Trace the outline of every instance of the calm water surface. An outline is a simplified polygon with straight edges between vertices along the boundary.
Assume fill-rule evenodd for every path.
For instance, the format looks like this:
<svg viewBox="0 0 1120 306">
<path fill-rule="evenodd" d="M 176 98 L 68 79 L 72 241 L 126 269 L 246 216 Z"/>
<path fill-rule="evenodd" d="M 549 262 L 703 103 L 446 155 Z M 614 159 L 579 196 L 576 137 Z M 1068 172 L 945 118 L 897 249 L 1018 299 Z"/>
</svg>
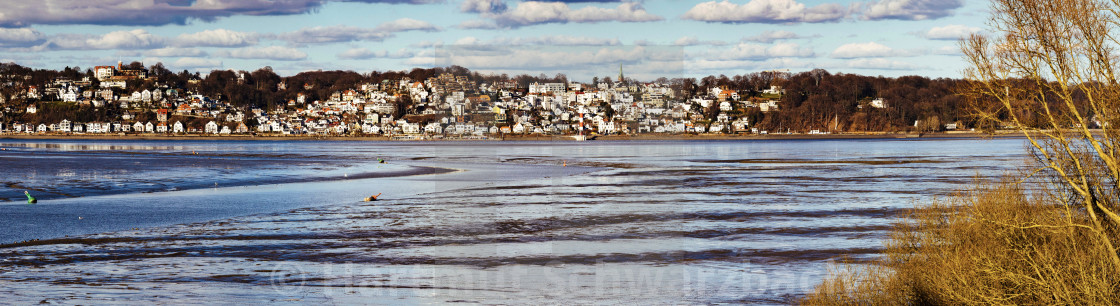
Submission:
<svg viewBox="0 0 1120 306">
<path fill-rule="evenodd" d="M 410 143 L 390 142 L 78 141 L 0 140 L 0 205 L 0 277 L 0 293 L 16 303 L 41 301 L 69 303 L 227 302 L 332 303 L 631 304 L 783 303 L 809 290 L 826 274 L 829 263 L 843 257 L 856 259 L 874 257 L 892 223 L 909 207 L 968 186 L 975 178 L 1003 174 L 1024 162 L 1022 139 L 983 140 L 949 139 L 945 140 L 797 140 L 621 142 L 466 142 Z M 31 190 L 44 200 L 36 205 L 23 204 L 22 190 Z M 383 192 L 382 201 L 360 202 L 361 197 Z"/>
</svg>

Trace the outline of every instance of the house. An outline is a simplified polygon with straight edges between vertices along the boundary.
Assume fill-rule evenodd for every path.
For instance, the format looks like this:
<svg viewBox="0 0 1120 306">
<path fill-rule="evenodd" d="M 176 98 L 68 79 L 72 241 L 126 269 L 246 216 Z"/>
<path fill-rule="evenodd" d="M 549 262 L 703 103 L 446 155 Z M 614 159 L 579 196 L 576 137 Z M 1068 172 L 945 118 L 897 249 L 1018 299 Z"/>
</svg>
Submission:
<svg viewBox="0 0 1120 306">
<path fill-rule="evenodd" d="M 211 134 L 216 134 L 219 132 L 219 128 L 217 124 L 213 121 L 209 121 L 205 126 L 204 129 L 204 133 Z"/>
<path fill-rule="evenodd" d="M 145 130 L 145 125 L 140 122 L 135 122 L 132 126 L 132 130 L 138 132 L 138 133 L 146 131 Z"/>
<path fill-rule="evenodd" d="M 100 81 L 104 81 L 114 76 L 114 66 L 96 66 L 94 69 L 94 76 Z"/>
<path fill-rule="evenodd" d="M 169 110 L 161 108 L 157 110 L 156 115 L 157 113 L 157 121 L 160 122 L 166 122 L 167 120 Z"/>
<path fill-rule="evenodd" d="M 869 104 L 871 107 L 876 108 L 886 108 L 886 104 L 884 100 L 885 99 L 879 98 L 872 100 Z"/>
<path fill-rule="evenodd" d="M 222 134 L 227 134 L 227 135 L 231 133 L 231 129 L 227 126 L 222 126 L 219 132 L 217 133 Z"/>
<path fill-rule="evenodd" d="M 719 110 L 724 112 L 733 110 L 732 109 L 732 104 L 729 102 L 725 101 L 719 103 Z"/>
<path fill-rule="evenodd" d="M 103 133 L 107 132 L 102 129 L 103 125 L 101 123 L 97 122 L 96 122 L 87 123 L 87 125 L 86 131 L 89 133 Z"/>
<path fill-rule="evenodd" d="M 425 133 L 434 134 L 441 134 L 443 133 L 443 129 L 442 125 L 436 122 L 433 122 L 428 124 L 424 127 L 424 131 Z"/>
<path fill-rule="evenodd" d="M 155 131 L 154 127 L 155 127 L 151 122 L 147 122 L 144 126 L 144 132 L 151 133 Z"/>
<path fill-rule="evenodd" d="M 179 121 L 177 121 L 173 124 L 172 129 L 172 133 L 184 133 L 185 131 L 184 125 Z"/>
<path fill-rule="evenodd" d="M 67 133 L 71 132 L 72 128 L 72 124 L 69 120 L 65 119 L 63 119 L 58 125 L 58 131 Z"/>
<path fill-rule="evenodd" d="M 774 85 L 773 85 L 768 89 L 766 89 L 762 91 L 763 94 L 778 95 L 782 95 L 786 92 L 785 91 L 782 87 Z"/>
<path fill-rule="evenodd" d="M 240 122 L 234 131 L 236 133 L 240 134 L 249 132 L 249 131 L 248 127 L 243 123 L 245 122 Z"/>
<path fill-rule="evenodd" d="M 30 114 L 34 114 L 37 113 L 37 107 L 34 105 L 28 105 L 26 109 L 26 113 Z"/>
<path fill-rule="evenodd" d="M 161 122 L 157 124 L 154 131 L 158 133 L 167 133 L 168 131 L 168 126 L 166 122 Z M 150 127 L 150 122 L 149 125 Z"/>
</svg>

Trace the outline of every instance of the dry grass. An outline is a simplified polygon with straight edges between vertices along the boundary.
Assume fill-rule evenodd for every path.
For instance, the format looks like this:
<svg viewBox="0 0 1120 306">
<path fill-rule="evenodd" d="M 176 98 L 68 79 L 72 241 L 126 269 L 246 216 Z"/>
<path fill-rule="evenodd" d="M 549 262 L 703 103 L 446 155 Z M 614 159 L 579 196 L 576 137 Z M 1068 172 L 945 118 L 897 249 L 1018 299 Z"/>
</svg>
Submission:
<svg viewBox="0 0 1120 306">
<path fill-rule="evenodd" d="M 908 221 L 894 229 L 884 257 L 871 266 L 847 266 L 843 271 L 836 271 L 801 302 L 812 305 L 994 304 L 1058 304 L 1107 305 L 1120 303 L 1120 279 L 1103 238 L 1118 242 L 1116 229 L 1095 230 L 1086 212 L 1050 197 L 1046 192 L 1025 192 L 1020 184 L 1005 183 L 979 187 L 968 193 L 915 210 Z"/>
</svg>

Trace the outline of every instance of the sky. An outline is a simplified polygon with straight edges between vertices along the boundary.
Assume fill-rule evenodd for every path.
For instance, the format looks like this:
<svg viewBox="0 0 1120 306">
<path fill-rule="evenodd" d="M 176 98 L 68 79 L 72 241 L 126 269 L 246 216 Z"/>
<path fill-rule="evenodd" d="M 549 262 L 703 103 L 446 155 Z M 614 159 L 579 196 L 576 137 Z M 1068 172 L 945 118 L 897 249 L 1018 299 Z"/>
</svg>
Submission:
<svg viewBox="0 0 1120 306">
<path fill-rule="evenodd" d="M 485 0 L 0 0 L 0 61 L 38 68 L 89 67 L 139 61 L 148 66 L 159 62 L 172 71 L 254 70 L 267 66 L 283 76 L 314 70 L 352 70 L 360 73 L 457 65 L 479 72 L 554 76 L 562 72 L 574 81 L 590 81 L 592 76 L 617 78 L 620 66 L 626 76 L 648 81 L 660 77 L 695 77 L 743 74 L 768 70 L 806 71 L 819 68 L 832 72 L 894 77 L 908 75 L 959 78 L 965 66 L 956 41 L 972 33 L 984 34 L 989 2 L 972 0 L 735 0 L 703 1 L 659 0 L 631 1 L 592 0 L 544 1 Z"/>
</svg>

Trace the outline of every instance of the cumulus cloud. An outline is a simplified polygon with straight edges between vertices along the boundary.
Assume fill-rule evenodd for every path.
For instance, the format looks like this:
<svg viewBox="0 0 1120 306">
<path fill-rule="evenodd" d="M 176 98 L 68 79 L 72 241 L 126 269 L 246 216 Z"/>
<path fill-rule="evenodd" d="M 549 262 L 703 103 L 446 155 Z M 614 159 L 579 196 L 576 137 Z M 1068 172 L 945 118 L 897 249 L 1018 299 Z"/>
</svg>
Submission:
<svg viewBox="0 0 1120 306">
<path fill-rule="evenodd" d="M 815 53 L 811 48 L 803 47 L 798 44 L 794 43 L 760 44 L 744 43 L 739 43 L 726 50 L 721 49 L 713 50 L 709 50 L 705 57 L 714 60 L 762 60 L 774 58 L 805 58 L 815 56 Z"/>
<path fill-rule="evenodd" d="M 221 68 L 223 65 L 220 60 L 202 58 L 187 57 L 181 58 L 170 65 L 178 69 L 191 69 L 208 68 L 212 69 Z"/>
<path fill-rule="evenodd" d="M 46 38 L 45 35 L 34 29 L 28 28 L 0 28 L 0 47 L 24 47 L 36 45 L 44 42 Z"/>
<path fill-rule="evenodd" d="M 771 24 L 837 22 L 849 16 L 850 9 L 838 4 L 830 3 L 809 7 L 794 0 L 754 0 L 742 5 L 725 0 L 721 2 L 711 1 L 697 4 L 680 17 L 684 19 L 709 22 L 734 23 L 767 23 Z"/>
<path fill-rule="evenodd" d="M 832 57 L 839 58 L 852 58 L 875 57 L 884 57 L 893 55 L 894 50 L 891 48 L 881 44 L 873 42 L 868 42 L 866 43 L 851 43 L 840 46 L 832 52 Z"/>
<path fill-rule="evenodd" d="M 102 0 L 98 1 L 80 0 L 52 0 L 47 3 L 36 1 L 6 1 L 0 19 L 0 27 L 19 27 L 36 24 L 83 24 L 106 25 L 148 25 L 187 24 L 190 20 L 213 21 L 219 18 L 237 15 L 281 15 L 302 14 L 312 12 L 331 0 L 218 0 L 194 1 L 170 0 Z M 348 2 L 385 3 L 413 3 L 417 4 L 441 2 L 443 0 L 342 0 Z"/>
<path fill-rule="evenodd" d="M 752 42 L 767 43 L 771 43 L 775 41 L 808 38 L 789 31 L 780 30 L 776 31 L 766 31 L 758 35 L 750 37 L 743 38 L 743 41 Z"/>
<path fill-rule="evenodd" d="M 400 49 L 395 52 L 389 52 L 384 50 L 376 51 L 372 51 L 367 48 L 353 48 L 337 54 L 337 57 L 341 59 L 347 59 L 356 60 L 378 58 L 409 58 L 417 55 L 413 52 L 405 49 Z"/>
<path fill-rule="evenodd" d="M 460 7 L 461 12 L 474 13 L 499 13 L 504 11 L 508 8 L 503 0 L 464 0 Z"/>
<path fill-rule="evenodd" d="M 897 19 L 895 20 L 923 20 L 936 19 L 952 15 L 954 10 L 963 6 L 963 0 L 881 0 L 881 1 L 868 4 L 862 14 L 862 18 L 866 20 Z"/>
<path fill-rule="evenodd" d="M 255 45 L 258 41 L 258 34 L 247 32 L 240 32 L 223 29 L 216 29 L 212 30 L 207 30 L 195 33 L 181 34 L 174 40 L 174 44 L 180 46 L 205 47 L 242 47 L 251 45 Z"/>
<path fill-rule="evenodd" d="M 427 22 L 409 18 L 403 18 L 381 24 L 374 29 L 375 31 L 388 32 L 419 31 L 433 32 L 442 30 L 439 27 Z"/>
<path fill-rule="evenodd" d="M 507 10 L 499 14 L 484 14 L 485 17 L 493 18 L 498 25 L 506 27 L 517 27 L 540 24 L 555 23 L 593 23 L 614 21 L 623 22 L 646 22 L 663 20 L 664 18 L 647 12 L 640 3 L 632 2 L 625 2 L 614 8 L 606 8 L 590 6 L 572 10 L 566 3 L 557 2 L 525 1 L 518 4 L 515 8 Z"/>
<path fill-rule="evenodd" d="M 699 46 L 703 45 L 718 46 L 727 45 L 727 42 L 721 41 L 716 40 L 702 41 L 697 38 L 693 36 L 684 36 L 674 41 L 672 45 L 681 46 Z"/>
<path fill-rule="evenodd" d="M 500 27 L 492 21 L 483 20 L 479 20 L 475 19 L 476 20 L 467 20 L 462 22 L 455 27 L 462 29 L 496 29 Z"/>
<path fill-rule="evenodd" d="M 159 49 L 155 49 L 144 52 L 143 54 L 147 56 L 158 57 L 199 57 L 208 55 L 206 52 L 196 48 L 161 48 Z"/>
<path fill-rule="evenodd" d="M 275 36 L 275 38 L 282 39 L 294 44 L 325 43 L 360 41 L 381 41 L 393 36 L 395 32 L 410 31 L 421 31 L 432 32 L 441 30 L 440 28 L 427 22 L 406 18 L 384 23 L 374 28 L 365 28 L 341 25 L 304 28 L 296 31 Z"/>
<path fill-rule="evenodd" d="M 142 29 L 137 29 L 126 31 L 116 31 L 101 35 L 81 35 L 69 34 L 57 35 L 49 39 L 49 43 L 52 49 L 150 49 L 163 47 L 166 43 L 166 39 L 162 37 L 152 34 Z"/>
<path fill-rule="evenodd" d="M 936 27 L 932 28 L 921 35 L 926 38 L 936 40 L 956 40 L 967 37 L 971 34 L 981 32 L 981 29 L 977 27 L 970 27 L 962 25 L 949 25 L 941 27 Z"/>
<path fill-rule="evenodd" d="M 955 46 L 945 46 L 934 49 L 933 53 L 939 55 L 961 56 L 963 53 L 959 47 Z"/>
<path fill-rule="evenodd" d="M 308 54 L 297 49 L 280 46 L 268 46 L 266 47 L 250 47 L 227 50 L 223 50 L 215 53 L 215 55 L 223 57 L 245 59 L 259 59 L 282 60 L 290 61 L 307 59 Z"/>
</svg>

